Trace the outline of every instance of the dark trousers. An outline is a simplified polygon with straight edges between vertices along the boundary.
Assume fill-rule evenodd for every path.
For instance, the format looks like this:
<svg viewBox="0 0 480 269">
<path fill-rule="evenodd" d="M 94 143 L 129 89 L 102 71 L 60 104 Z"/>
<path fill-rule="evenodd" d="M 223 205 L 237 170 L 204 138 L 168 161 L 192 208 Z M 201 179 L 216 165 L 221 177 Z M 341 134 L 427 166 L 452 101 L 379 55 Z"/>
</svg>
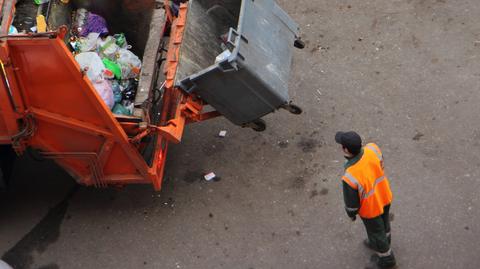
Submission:
<svg viewBox="0 0 480 269">
<path fill-rule="evenodd" d="M 389 215 L 390 205 L 384 206 L 384 213 L 380 216 L 370 219 L 362 219 L 363 223 L 364 223 L 370 244 L 375 250 L 381 253 L 384 253 L 390 250 L 390 222 Z"/>
</svg>

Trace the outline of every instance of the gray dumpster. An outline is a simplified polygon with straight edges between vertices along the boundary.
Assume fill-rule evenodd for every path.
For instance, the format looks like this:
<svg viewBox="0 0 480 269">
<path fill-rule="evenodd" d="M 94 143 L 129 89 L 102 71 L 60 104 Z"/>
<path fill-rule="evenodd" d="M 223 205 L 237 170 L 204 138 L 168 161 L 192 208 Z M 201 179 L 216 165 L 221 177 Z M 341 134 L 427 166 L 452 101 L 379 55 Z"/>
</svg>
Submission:
<svg viewBox="0 0 480 269">
<path fill-rule="evenodd" d="M 235 124 L 244 126 L 255 121 L 281 107 L 288 106 L 290 100 L 288 93 L 289 76 L 294 45 L 298 32 L 297 24 L 272 0 L 190 0 L 183 44 L 180 50 L 180 58 L 176 81 L 177 85 L 187 92 L 194 93 L 199 96 Z M 223 52 L 223 58 L 215 59 Z"/>
</svg>

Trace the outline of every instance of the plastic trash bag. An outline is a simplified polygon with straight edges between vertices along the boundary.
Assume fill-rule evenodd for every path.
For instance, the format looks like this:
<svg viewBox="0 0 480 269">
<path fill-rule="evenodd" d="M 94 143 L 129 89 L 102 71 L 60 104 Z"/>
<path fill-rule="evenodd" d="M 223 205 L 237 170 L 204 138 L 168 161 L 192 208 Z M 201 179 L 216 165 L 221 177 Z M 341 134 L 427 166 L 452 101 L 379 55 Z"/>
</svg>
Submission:
<svg viewBox="0 0 480 269">
<path fill-rule="evenodd" d="M 86 70 L 87 76 L 100 96 L 105 102 L 110 109 L 112 109 L 115 103 L 114 98 L 112 87 L 108 81 L 103 78 L 103 74 L 105 67 L 100 57 L 94 52 L 85 52 L 77 55 L 75 58 L 82 70 Z"/>
<path fill-rule="evenodd" d="M 120 103 L 122 100 L 123 99 L 121 87 L 118 81 L 114 80 L 111 83 L 112 88 L 114 96 L 114 99 L 115 103 Z"/>
<path fill-rule="evenodd" d="M 86 36 L 88 37 L 80 38 L 79 41 L 79 47 L 81 52 L 96 51 L 98 45 L 100 33 L 91 33 Z"/>
<path fill-rule="evenodd" d="M 85 25 L 84 25 L 82 31 L 81 29 L 80 35 L 84 37 L 93 32 L 98 33 L 102 36 L 106 36 L 109 32 L 106 21 L 102 16 L 89 12 L 86 19 Z"/>
<path fill-rule="evenodd" d="M 18 31 L 16 27 L 12 25 L 10 25 L 8 34 L 10 35 L 14 35 L 18 34 Z"/>
<path fill-rule="evenodd" d="M 121 67 L 115 62 L 108 59 L 109 58 L 105 58 L 102 60 L 105 67 L 113 73 L 116 79 L 121 79 L 122 75 Z"/>
<path fill-rule="evenodd" d="M 86 70 L 87 76 L 90 80 L 93 83 L 104 80 L 103 79 L 103 72 L 105 68 L 105 67 L 100 57 L 94 52 L 83 52 L 75 56 L 75 59 L 80 66 L 81 70 Z"/>
<path fill-rule="evenodd" d="M 126 100 L 122 101 L 122 103 L 123 107 L 127 109 L 128 110 L 128 114 L 131 115 L 133 114 L 134 107 L 134 103 L 128 100 Z"/>
<path fill-rule="evenodd" d="M 116 43 L 116 39 L 115 39 L 111 36 L 109 36 L 104 39 L 99 39 L 98 42 L 98 48 L 100 56 L 105 57 L 111 60 L 115 60 L 117 53 L 120 48 Z"/>
<path fill-rule="evenodd" d="M 115 104 L 113 91 L 110 83 L 106 80 L 103 80 L 96 83 L 92 83 L 97 92 L 107 105 L 111 110 L 113 108 Z"/>
<path fill-rule="evenodd" d="M 129 79 L 138 77 L 140 73 L 141 68 L 142 64 L 141 60 L 133 53 L 130 51 L 125 49 L 121 49 L 118 51 L 118 55 L 117 64 L 121 67 L 122 71 L 122 79 Z"/>
<path fill-rule="evenodd" d="M 116 41 L 116 44 L 121 48 L 128 49 L 132 46 L 129 46 L 124 33 L 119 33 L 121 34 L 116 34 L 112 37 L 114 37 Z"/>
<path fill-rule="evenodd" d="M 137 91 L 138 85 L 138 81 L 132 79 L 123 85 L 126 86 L 122 92 L 122 99 L 126 101 L 131 101 L 132 103 L 135 99 Z"/>
<path fill-rule="evenodd" d="M 122 104 L 117 103 L 112 110 L 113 113 L 119 115 L 123 115 L 130 116 L 131 114 L 129 110 L 130 109 L 125 108 Z"/>
</svg>

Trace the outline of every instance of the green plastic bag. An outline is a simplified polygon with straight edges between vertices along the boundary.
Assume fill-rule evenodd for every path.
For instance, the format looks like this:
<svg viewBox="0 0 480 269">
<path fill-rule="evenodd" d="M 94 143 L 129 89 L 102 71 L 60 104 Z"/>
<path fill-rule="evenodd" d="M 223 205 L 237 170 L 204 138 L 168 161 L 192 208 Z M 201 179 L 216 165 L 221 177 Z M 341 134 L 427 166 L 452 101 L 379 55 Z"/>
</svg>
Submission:
<svg viewBox="0 0 480 269">
<path fill-rule="evenodd" d="M 124 33 L 122 33 L 114 35 L 114 37 L 116 41 L 116 43 L 119 47 L 124 48 L 125 48 L 127 42 Z"/>
<path fill-rule="evenodd" d="M 42 4 L 47 3 L 51 0 L 34 0 L 35 4 L 39 5 Z"/>
<path fill-rule="evenodd" d="M 112 112 L 115 114 L 119 115 L 123 115 L 130 116 L 131 115 L 129 110 L 122 105 L 118 103 L 113 107 Z"/>
<path fill-rule="evenodd" d="M 115 77 L 115 78 L 120 80 L 122 77 L 122 72 L 121 68 L 118 64 L 113 61 L 112 61 L 107 58 L 103 58 L 102 62 L 108 70 L 112 71 Z"/>
</svg>

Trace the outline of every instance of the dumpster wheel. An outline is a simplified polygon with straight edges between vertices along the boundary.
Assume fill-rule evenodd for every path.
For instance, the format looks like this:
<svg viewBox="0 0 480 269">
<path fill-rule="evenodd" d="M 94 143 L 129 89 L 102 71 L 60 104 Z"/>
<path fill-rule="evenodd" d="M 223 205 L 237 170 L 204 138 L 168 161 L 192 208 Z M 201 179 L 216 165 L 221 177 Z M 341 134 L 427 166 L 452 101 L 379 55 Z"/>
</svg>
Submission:
<svg viewBox="0 0 480 269">
<path fill-rule="evenodd" d="M 304 49 L 305 47 L 305 42 L 303 41 L 299 38 L 297 38 L 294 42 L 294 47 L 295 47 L 299 49 Z"/>
<path fill-rule="evenodd" d="M 282 106 L 282 108 L 288 111 L 293 114 L 298 115 L 302 114 L 303 112 L 302 108 L 294 104 L 290 103 L 289 104 Z"/>
<path fill-rule="evenodd" d="M 262 132 L 266 130 L 266 122 L 262 119 L 258 119 L 244 125 L 244 127 L 252 128 L 253 130 L 258 132 Z"/>
</svg>

